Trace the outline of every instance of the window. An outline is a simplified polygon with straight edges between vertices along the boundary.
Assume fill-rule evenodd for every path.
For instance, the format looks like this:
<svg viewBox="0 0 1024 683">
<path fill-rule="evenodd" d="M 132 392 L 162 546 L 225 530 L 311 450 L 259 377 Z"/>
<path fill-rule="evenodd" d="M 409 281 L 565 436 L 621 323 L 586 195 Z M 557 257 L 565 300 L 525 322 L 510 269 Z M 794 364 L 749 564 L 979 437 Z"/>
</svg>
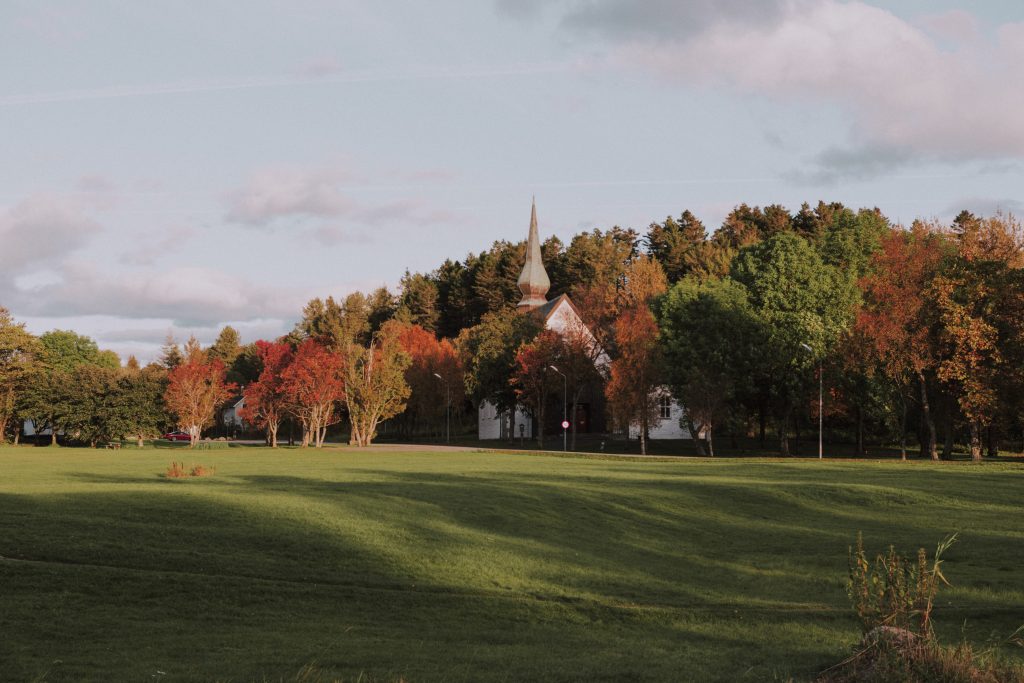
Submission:
<svg viewBox="0 0 1024 683">
<path fill-rule="evenodd" d="M 660 410 L 660 416 L 663 420 L 671 417 L 671 405 L 672 401 L 671 397 L 667 395 L 662 395 L 659 400 Z"/>
</svg>

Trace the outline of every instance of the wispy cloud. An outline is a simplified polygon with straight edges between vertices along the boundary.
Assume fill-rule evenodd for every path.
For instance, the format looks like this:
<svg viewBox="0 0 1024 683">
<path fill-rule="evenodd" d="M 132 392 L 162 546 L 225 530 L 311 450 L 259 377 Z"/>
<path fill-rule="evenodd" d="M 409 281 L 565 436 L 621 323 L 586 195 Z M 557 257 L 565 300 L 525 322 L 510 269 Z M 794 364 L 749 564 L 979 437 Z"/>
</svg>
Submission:
<svg viewBox="0 0 1024 683">
<path fill-rule="evenodd" d="M 12 106 L 165 95 L 271 88 L 408 81 L 487 79 L 564 72 L 577 69 L 578 64 L 566 62 L 526 63 L 502 65 L 462 67 L 443 66 L 431 67 L 409 67 L 400 69 L 352 71 L 277 77 L 263 77 L 231 80 L 119 85 L 52 92 L 28 93 L 0 96 L 0 106 Z"/>
</svg>

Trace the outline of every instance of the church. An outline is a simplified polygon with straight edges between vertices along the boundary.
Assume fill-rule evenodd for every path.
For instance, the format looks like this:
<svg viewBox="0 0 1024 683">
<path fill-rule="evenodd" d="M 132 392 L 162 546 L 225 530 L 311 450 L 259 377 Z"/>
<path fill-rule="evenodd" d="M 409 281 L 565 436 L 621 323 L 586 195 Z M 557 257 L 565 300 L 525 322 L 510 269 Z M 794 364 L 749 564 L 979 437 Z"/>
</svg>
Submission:
<svg viewBox="0 0 1024 683">
<path fill-rule="evenodd" d="M 544 328 L 564 335 L 569 330 L 579 330 L 596 346 L 597 342 L 586 326 L 569 296 L 565 293 L 550 302 L 546 296 L 550 288 L 550 280 L 544 266 L 538 228 L 535 202 L 532 207 L 524 266 L 517 282 L 522 298 L 516 306 L 520 314 L 537 316 L 542 322 Z M 495 405 L 484 400 L 478 408 L 478 438 L 482 440 L 532 438 L 534 433 L 532 416 L 519 406 L 515 410 L 499 411 Z M 611 426 L 605 415 L 604 399 L 600 387 L 591 387 L 582 394 L 578 403 L 568 409 L 569 419 L 575 421 L 577 434 L 610 432 Z M 683 424 L 683 409 L 666 391 L 662 399 L 660 423 L 649 430 L 649 437 L 653 439 L 691 439 L 689 431 Z M 606 365 L 611 361 L 600 351 L 597 364 Z M 553 420 L 561 421 L 562 411 L 550 411 Z M 561 429 L 552 425 L 543 431 L 550 434 L 558 433 Z M 638 437 L 638 428 L 630 427 L 630 438 Z"/>
</svg>

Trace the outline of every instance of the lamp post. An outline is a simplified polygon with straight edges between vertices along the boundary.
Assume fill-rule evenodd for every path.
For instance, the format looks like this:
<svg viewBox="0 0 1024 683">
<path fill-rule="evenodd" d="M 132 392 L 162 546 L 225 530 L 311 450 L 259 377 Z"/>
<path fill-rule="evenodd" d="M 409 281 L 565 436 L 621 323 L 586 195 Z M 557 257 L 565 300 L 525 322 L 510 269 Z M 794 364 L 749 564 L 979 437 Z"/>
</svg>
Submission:
<svg viewBox="0 0 1024 683">
<path fill-rule="evenodd" d="M 440 381 L 444 383 L 446 391 L 446 443 L 450 444 L 450 386 L 448 381 L 438 373 L 433 373 Z"/>
<path fill-rule="evenodd" d="M 563 419 L 562 423 L 563 433 L 563 451 L 567 452 L 567 430 L 568 426 L 567 413 L 567 376 L 556 367 L 553 364 L 548 367 L 563 377 Z"/>
<path fill-rule="evenodd" d="M 819 459 L 823 459 L 823 383 L 822 360 L 823 359 L 819 358 L 819 432 L 818 455 Z M 813 350 L 807 343 L 801 343 L 802 348 L 809 353 L 813 354 Z"/>
</svg>

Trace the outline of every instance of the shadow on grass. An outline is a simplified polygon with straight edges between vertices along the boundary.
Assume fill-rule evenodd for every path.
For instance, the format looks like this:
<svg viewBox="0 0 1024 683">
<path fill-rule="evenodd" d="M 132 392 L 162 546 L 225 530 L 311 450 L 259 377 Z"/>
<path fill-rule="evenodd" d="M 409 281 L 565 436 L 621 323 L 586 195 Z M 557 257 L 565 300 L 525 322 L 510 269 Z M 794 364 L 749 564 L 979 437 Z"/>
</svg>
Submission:
<svg viewBox="0 0 1024 683">
<path fill-rule="evenodd" d="M 168 680 L 281 677 L 314 660 L 338 675 L 406 676 L 412 680 L 629 679 L 766 680 L 776 672 L 806 676 L 834 662 L 856 635 L 843 592 L 846 547 L 861 529 L 869 544 L 930 545 L 954 522 L 964 528 L 961 557 L 950 553 L 946 574 L 969 589 L 971 611 L 954 612 L 986 630 L 1010 625 L 1005 610 L 1023 607 L 1011 575 L 993 575 L 992 568 L 1021 559 L 1013 539 L 1022 529 L 996 521 L 1016 499 L 1018 479 L 982 479 L 990 507 L 957 506 L 965 494 L 962 478 L 866 472 L 841 485 L 828 475 L 760 467 L 746 473 L 703 469 L 695 476 L 649 465 L 628 468 L 603 463 L 592 469 L 547 473 L 499 471 L 465 474 L 377 469 L 338 470 L 336 479 L 245 473 L 185 483 L 82 472 L 75 479 L 105 486 L 98 492 L 0 497 L 0 632 L 0 669 L 28 679 L 54 658 L 62 660 L 47 680 L 151 677 L 157 669 L 170 672 Z"/>
</svg>

